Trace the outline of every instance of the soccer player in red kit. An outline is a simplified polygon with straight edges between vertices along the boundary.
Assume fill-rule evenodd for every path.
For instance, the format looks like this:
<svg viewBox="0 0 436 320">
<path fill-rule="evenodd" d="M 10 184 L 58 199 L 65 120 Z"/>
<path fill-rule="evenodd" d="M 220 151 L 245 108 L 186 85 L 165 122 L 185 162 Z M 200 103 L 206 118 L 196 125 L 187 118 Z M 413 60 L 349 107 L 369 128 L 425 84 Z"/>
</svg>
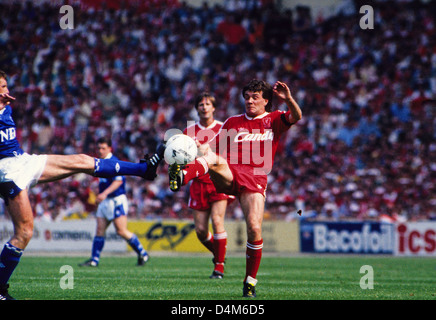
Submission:
<svg viewBox="0 0 436 320">
<path fill-rule="evenodd" d="M 185 166 L 177 165 L 171 165 L 169 169 L 170 187 L 172 191 L 177 191 L 195 177 L 208 173 L 218 191 L 237 196 L 246 220 L 247 230 L 246 263 L 246 272 L 243 284 L 243 297 L 256 297 L 255 287 L 257 283 L 256 277 L 260 264 L 263 246 L 262 231 L 262 225 L 267 184 L 267 174 L 271 171 L 280 136 L 302 118 L 302 112 L 296 101 L 292 97 L 290 89 L 285 83 L 278 81 L 272 86 L 264 81 L 254 79 L 243 88 L 242 93 L 245 103 L 245 114 L 234 116 L 227 119 L 218 133 L 209 143 L 201 146 L 200 150 L 204 155 L 198 158 L 193 162 Z M 288 107 L 287 111 L 271 111 L 274 94 L 285 102 Z"/>
<path fill-rule="evenodd" d="M 235 197 L 222 193 L 218 193 L 208 174 L 206 174 L 192 180 L 190 189 L 189 207 L 194 210 L 193 214 L 197 237 L 204 246 L 214 254 L 214 270 L 210 278 L 221 279 L 224 274 L 224 266 L 227 242 L 227 234 L 224 227 L 224 219 L 227 207 L 228 201 L 232 201 Z M 214 115 L 216 100 L 211 94 L 204 92 L 197 97 L 195 101 L 195 105 L 199 118 L 199 122 L 191 125 L 186 128 L 183 133 L 195 139 L 201 144 L 205 144 L 217 134 L 222 125 L 222 122 L 215 120 Z M 213 234 L 209 231 L 209 217 L 212 223 Z M 208 163 L 204 163 L 206 167 Z"/>
</svg>

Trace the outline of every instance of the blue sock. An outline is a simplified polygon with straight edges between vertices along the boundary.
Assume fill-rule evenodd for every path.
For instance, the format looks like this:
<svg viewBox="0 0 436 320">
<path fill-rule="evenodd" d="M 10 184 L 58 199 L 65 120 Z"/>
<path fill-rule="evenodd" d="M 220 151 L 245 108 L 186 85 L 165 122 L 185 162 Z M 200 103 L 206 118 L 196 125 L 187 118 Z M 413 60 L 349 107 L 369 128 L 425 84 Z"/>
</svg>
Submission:
<svg viewBox="0 0 436 320">
<path fill-rule="evenodd" d="M 138 255 L 143 256 L 147 255 L 147 253 L 140 242 L 136 235 L 134 234 L 127 242 Z"/>
<path fill-rule="evenodd" d="M 105 237 L 95 236 L 93 241 L 92 250 L 92 260 L 96 262 L 98 265 L 101 252 L 103 249 L 105 241 Z"/>
<path fill-rule="evenodd" d="M 95 164 L 94 175 L 97 177 L 108 178 L 123 175 L 144 176 L 147 169 L 147 162 L 137 163 L 133 163 L 124 161 L 109 159 L 103 159 L 95 158 Z"/>
<path fill-rule="evenodd" d="M 23 252 L 23 250 L 16 247 L 7 242 L 4 247 L 0 255 L 0 285 L 6 285 L 8 282 L 12 274 L 19 262 Z"/>
</svg>

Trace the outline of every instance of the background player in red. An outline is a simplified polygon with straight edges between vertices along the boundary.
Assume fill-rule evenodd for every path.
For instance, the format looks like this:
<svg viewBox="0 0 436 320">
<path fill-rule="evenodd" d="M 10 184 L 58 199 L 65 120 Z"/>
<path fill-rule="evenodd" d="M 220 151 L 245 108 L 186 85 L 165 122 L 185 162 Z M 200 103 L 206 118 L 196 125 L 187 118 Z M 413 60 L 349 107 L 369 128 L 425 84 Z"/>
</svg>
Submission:
<svg viewBox="0 0 436 320">
<path fill-rule="evenodd" d="M 215 188 L 208 174 L 193 179 L 190 189 L 189 207 L 193 209 L 193 213 L 196 233 L 198 238 L 203 245 L 214 254 L 214 270 L 210 278 L 214 278 L 221 279 L 224 274 L 224 266 L 227 242 L 227 234 L 223 224 L 229 198 L 234 200 L 234 196 L 230 196 L 223 193 L 218 193 Z M 205 92 L 196 97 L 195 105 L 199 118 L 199 122 L 187 127 L 184 131 L 185 134 L 194 138 L 201 144 L 206 143 L 214 137 L 222 126 L 222 122 L 215 120 L 214 115 L 216 103 L 216 99 L 210 94 Z M 213 236 L 209 230 L 209 218 L 212 223 Z"/>
<path fill-rule="evenodd" d="M 256 297 L 255 287 L 257 283 L 256 277 L 260 264 L 263 246 L 262 231 L 262 225 L 267 184 L 267 174 L 271 171 L 275 154 L 280 137 L 284 133 L 294 124 L 302 118 L 302 111 L 292 96 L 289 88 L 285 83 L 278 81 L 273 86 L 263 81 L 254 79 L 243 88 L 242 93 L 245 103 L 245 114 L 234 116 L 227 119 L 219 132 L 209 143 L 202 146 L 203 156 L 186 166 L 172 165 L 169 170 L 170 188 L 175 192 L 195 177 L 209 172 L 217 191 L 236 195 L 240 202 L 245 218 L 247 227 L 246 272 L 243 284 L 243 297 Z M 288 111 L 271 111 L 272 101 L 274 94 L 286 103 Z"/>
</svg>

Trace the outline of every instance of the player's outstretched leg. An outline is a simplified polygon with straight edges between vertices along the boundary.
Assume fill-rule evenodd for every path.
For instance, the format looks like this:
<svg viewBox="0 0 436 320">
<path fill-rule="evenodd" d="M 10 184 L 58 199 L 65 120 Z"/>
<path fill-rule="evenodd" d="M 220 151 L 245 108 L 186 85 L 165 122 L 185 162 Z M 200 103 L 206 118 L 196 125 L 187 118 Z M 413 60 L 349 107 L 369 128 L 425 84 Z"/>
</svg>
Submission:
<svg viewBox="0 0 436 320">
<path fill-rule="evenodd" d="M 169 182 L 170 188 L 174 193 L 180 190 L 181 186 L 186 185 L 190 181 L 195 178 L 205 175 L 209 170 L 207 161 L 204 157 L 200 157 L 195 160 L 185 165 L 181 165 L 175 163 L 169 166 L 169 171 L 168 169 L 169 177 Z"/>
<path fill-rule="evenodd" d="M 141 160 L 140 163 L 133 163 L 125 161 L 116 160 L 110 159 L 103 159 L 95 158 L 94 176 L 104 178 L 108 178 L 116 176 L 123 175 L 138 176 L 150 181 L 155 179 L 156 175 L 157 168 L 159 164 L 163 159 L 163 155 L 165 150 L 165 145 L 161 144 L 156 151 L 151 157 L 146 154 L 145 159 Z"/>
<path fill-rule="evenodd" d="M 164 154 L 166 146 L 163 142 L 162 144 L 161 144 L 157 147 L 156 151 L 151 157 L 147 155 L 145 156 L 143 160 L 139 161 L 142 163 L 146 163 L 147 165 L 146 174 L 142 177 L 146 180 L 147 180 L 151 181 L 155 179 L 157 175 L 156 172 L 158 167 L 160 163 L 164 158 Z"/>
</svg>

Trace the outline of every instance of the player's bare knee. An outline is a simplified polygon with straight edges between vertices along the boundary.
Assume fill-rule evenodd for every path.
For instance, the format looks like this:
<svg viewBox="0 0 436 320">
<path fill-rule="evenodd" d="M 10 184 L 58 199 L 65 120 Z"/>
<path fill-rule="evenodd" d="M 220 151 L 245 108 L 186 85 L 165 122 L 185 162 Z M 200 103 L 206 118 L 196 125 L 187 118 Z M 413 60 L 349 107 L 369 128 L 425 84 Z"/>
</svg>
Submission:
<svg viewBox="0 0 436 320">
<path fill-rule="evenodd" d="M 208 230 L 202 227 L 196 227 L 195 232 L 196 230 L 197 238 L 201 241 L 205 241 L 207 238 L 208 234 Z"/>
<path fill-rule="evenodd" d="M 247 237 L 249 241 L 253 241 L 258 240 L 262 238 L 261 233 L 262 235 L 262 231 L 261 226 L 253 225 L 248 225 L 247 228 Z"/>
<path fill-rule="evenodd" d="M 128 231 L 124 229 L 117 229 L 116 231 L 117 235 L 118 235 L 123 238 L 127 240 L 129 240 L 129 235 L 130 235 Z"/>
<path fill-rule="evenodd" d="M 15 229 L 15 233 L 13 237 L 19 243 L 18 247 L 24 249 L 30 241 L 33 236 L 33 224 L 27 224 L 19 227 Z"/>
<path fill-rule="evenodd" d="M 86 170 L 87 169 L 93 168 L 94 163 L 94 159 L 88 155 L 84 154 L 76 154 L 78 155 L 74 155 L 75 159 L 75 164 L 78 168 Z"/>
<path fill-rule="evenodd" d="M 222 230 L 224 229 L 224 225 L 223 222 L 224 218 L 222 216 L 216 215 L 212 215 L 211 219 L 212 225 L 215 231 L 216 230 Z"/>
<path fill-rule="evenodd" d="M 221 224 L 222 218 L 220 216 L 216 215 L 211 215 L 211 221 L 213 226 L 219 226 Z"/>
</svg>

